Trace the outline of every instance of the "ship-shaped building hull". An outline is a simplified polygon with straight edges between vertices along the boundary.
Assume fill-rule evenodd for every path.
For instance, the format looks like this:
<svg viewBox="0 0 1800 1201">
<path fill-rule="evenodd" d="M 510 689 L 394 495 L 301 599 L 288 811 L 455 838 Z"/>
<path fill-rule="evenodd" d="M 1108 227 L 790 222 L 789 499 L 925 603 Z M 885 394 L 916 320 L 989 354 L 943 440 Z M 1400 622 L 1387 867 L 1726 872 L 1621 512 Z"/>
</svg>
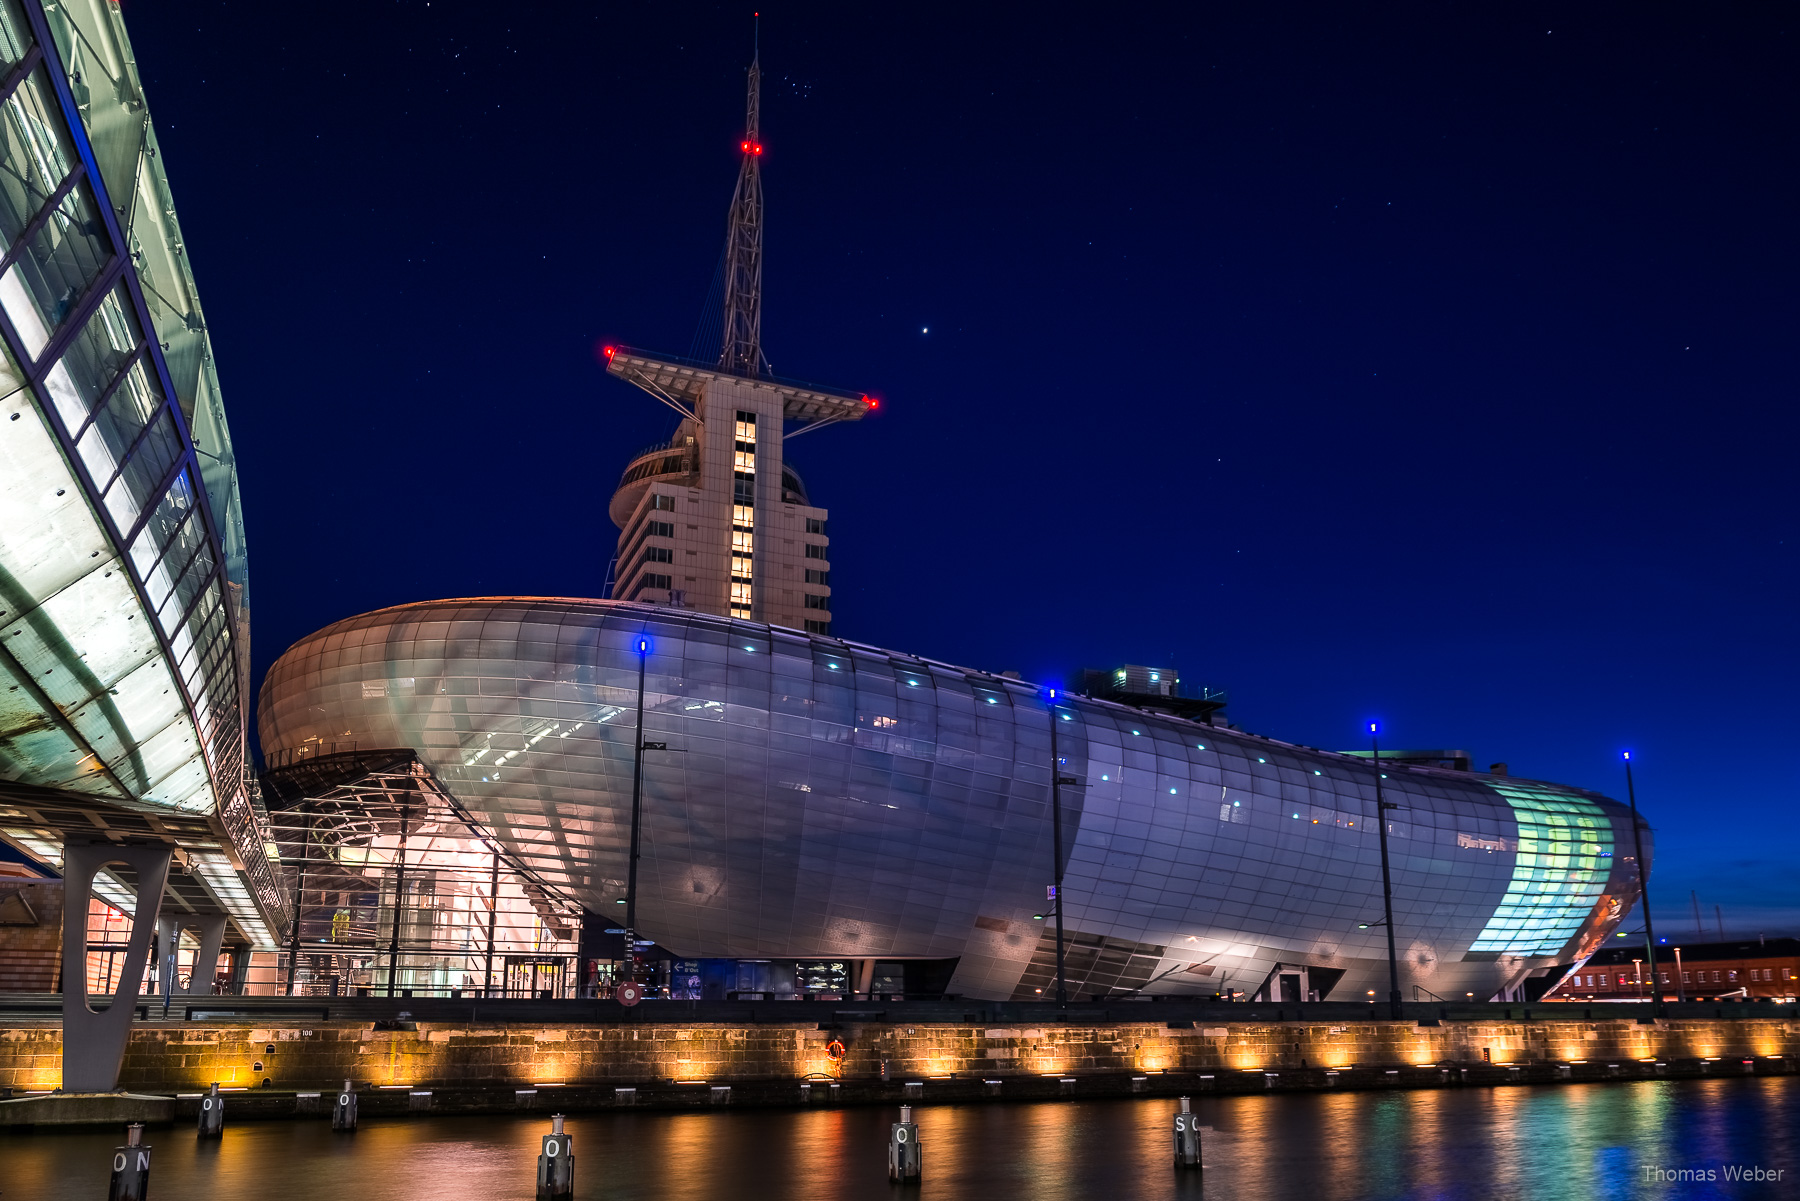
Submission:
<svg viewBox="0 0 1800 1201">
<path fill-rule="evenodd" d="M 739 990 L 735 965 L 767 961 L 802 982 L 811 963 L 843 977 L 822 990 L 935 992 L 999 1000 L 1053 996 L 1051 754 L 1052 719 L 1061 767 L 1063 897 L 1070 996 L 1238 994 L 1277 1000 L 1386 998 L 1388 972 L 1376 811 L 1376 772 L 1384 773 L 1401 988 L 1407 1000 L 1513 995 L 1535 971 L 1592 953 L 1637 900 L 1629 811 L 1616 801 L 1574 788 L 1496 775 L 1359 759 L 1080 695 L 879 648 L 774 626 L 616 601 L 486 597 L 410 604 L 343 620 L 297 643 L 270 669 L 259 707 L 262 747 L 279 770 L 411 751 L 426 774 L 547 889 L 604 924 L 625 892 L 636 741 L 643 741 L 637 928 L 718 996 Z M 642 737 L 635 726 L 642 644 Z"/>
</svg>

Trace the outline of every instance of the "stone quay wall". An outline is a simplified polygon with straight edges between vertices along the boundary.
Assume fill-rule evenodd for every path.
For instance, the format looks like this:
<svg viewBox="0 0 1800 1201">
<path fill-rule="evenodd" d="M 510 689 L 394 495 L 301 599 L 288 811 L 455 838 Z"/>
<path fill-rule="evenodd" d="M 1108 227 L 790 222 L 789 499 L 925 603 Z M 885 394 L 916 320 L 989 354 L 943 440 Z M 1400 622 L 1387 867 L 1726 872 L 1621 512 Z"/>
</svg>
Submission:
<svg viewBox="0 0 1800 1201">
<path fill-rule="evenodd" d="M 398 1085 L 485 1088 L 542 1084 L 588 1085 L 703 1080 L 716 1084 L 816 1077 L 862 1080 L 887 1080 L 1230 1072 L 1501 1064 L 1777 1059 L 1783 1066 L 1800 1057 L 1800 1014 L 1795 1019 L 1494 1021 L 1194 1024 L 1128 1023 L 994 1028 L 964 1023 L 850 1023 L 824 1030 L 814 1025 L 659 1024 L 647 1006 L 640 1021 L 563 1027 L 417 1023 L 414 1029 L 376 1029 L 374 1023 L 296 1022 L 140 1023 L 133 1028 L 120 1087 L 143 1092 L 199 1091 L 214 1081 L 228 1088 L 331 1089 L 347 1078 L 366 1088 Z M 0 1029 L 0 1087 L 21 1090 L 55 1088 L 61 1076 L 61 1023 L 41 1020 Z M 843 1059 L 832 1059 L 832 1040 L 843 1042 Z"/>
</svg>

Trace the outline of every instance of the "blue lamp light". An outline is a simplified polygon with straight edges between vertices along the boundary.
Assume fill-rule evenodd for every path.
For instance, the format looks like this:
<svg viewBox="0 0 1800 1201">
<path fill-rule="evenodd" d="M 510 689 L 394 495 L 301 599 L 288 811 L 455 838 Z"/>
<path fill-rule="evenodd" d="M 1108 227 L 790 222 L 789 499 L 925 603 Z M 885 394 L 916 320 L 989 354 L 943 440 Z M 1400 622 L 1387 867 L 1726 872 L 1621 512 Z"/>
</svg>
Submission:
<svg viewBox="0 0 1800 1201">
<path fill-rule="evenodd" d="M 1368 726 L 1368 730 L 1371 735 L 1379 734 L 1378 723 L 1379 722 L 1371 721 Z"/>
<path fill-rule="evenodd" d="M 1631 758 L 1631 752 L 1627 750 L 1622 753 L 1624 761 L 1629 761 Z"/>
<path fill-rule="evenodd" d="M 634 649 L 641 655 L 646 655 L 649 651 L 651 646 L 650 641 L 647 637 L 640 636 L 635 643 Z"/>
</svg>

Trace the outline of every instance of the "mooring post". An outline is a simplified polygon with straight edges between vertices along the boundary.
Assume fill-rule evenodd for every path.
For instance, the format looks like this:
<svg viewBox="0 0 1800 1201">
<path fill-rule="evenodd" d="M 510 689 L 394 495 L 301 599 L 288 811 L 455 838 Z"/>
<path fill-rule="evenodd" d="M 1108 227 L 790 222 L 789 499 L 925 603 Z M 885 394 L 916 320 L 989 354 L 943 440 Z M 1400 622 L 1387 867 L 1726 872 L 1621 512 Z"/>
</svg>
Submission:
<svg viewBox="0 0 1800 1201">
<path fill-rule="evenodd" d="M 542 1138 L 542 1148 L 538 1161 L 536 1195 L 537 1201 L 569 1201 L 573 1196 L 573 1162 L 572 1139 L 564 1130 L 564 1115 L 555 1113 L 552 1117 L 552 1132 Z"/>
<path fill-rule="evenodd" d="M 1190 1097 L 1184 1096 L 1179 1099 L 1179 1112 L 1175 1115 L 1174 1134 L 1174 1164 L 1177 1169 L 1202 1169 L 1202 1153 L 1200 1131 L 1197 1115 L 1192 1113 Z"/>
<path fill-rule="evenodd" d="M 202 1097 L 198 1118 L 198 1138 L 222 1138 L 224 1120 L 224 1098 L 220 1095 L 218 1082 L 213 1082 L 208 1093 Z"/>
<path fill-rule="evenodd" d="M 151 1147 L 142 1143 L 143 1123 L 131 1123 L 127 1129 L 127 1143 L 117 1148 L 114 1155 L 107 1201 L 145 1201 L 148 1195 Z"/>
<path fill-rule="evenodd" d="M 917 1126 L 912 1121 L 912 1106 L 901 1106 L 900 1120 L 891 1127 L 889 1149 L 889 1181 L 904 1183 L 920 1181 L 922 1173 L 922 1152 Z"/>
<path fill-rule="evenodd" d="M 346 1079 L 333 1109 L 332 1130 L 354 1132 L 357 1128 L 357 1095 L 351 1080 Z"/>
</svg>

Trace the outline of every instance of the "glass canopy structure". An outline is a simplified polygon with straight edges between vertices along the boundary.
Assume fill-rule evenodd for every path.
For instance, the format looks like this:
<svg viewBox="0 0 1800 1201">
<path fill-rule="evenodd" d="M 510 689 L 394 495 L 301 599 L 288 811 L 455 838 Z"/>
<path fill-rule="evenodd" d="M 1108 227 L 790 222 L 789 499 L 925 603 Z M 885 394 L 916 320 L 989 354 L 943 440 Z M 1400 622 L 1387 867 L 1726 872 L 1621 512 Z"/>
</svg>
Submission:
<svg viewBox="0 0 1800 1201">
<path fill-rule="evenodd" d="M 102 0 L 0 0 L 0 421 L 0 836 L 60 870 L 71 840 L 150 844 L 175 857 L 169 887 L 185 912 L 226 914 L 239 944 L 272 947 L 286 917 L 268 860 L 269 831 L 245 768 L 249 596 L 237 473 L 205 318 L 119 6 Z M 114 865 L 94 877 L 95 895 L 129 909 L 137 891 L 133 869 Z"/>
</svg>

